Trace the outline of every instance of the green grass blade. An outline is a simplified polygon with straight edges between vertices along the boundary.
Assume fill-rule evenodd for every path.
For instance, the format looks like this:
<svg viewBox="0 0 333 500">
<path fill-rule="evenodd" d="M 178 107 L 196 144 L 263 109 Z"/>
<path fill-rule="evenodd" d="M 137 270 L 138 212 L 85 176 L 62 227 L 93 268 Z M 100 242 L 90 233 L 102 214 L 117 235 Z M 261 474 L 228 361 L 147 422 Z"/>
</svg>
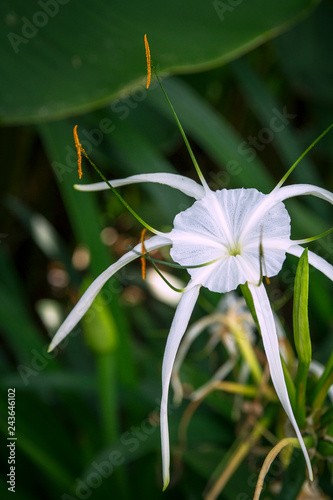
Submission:
<svg viewBox="0 0 333 500">
<path fill-rule="evenodd" d="M 333 383 L 333 352 L 332 352 L 328 361 L 325 368 L 324 372 L 317 383 L 316 387 L 314 391 L 311 399 L 312 405 L 312 409 L 315 410 L 322 406 L 326 398 L 328 391 Z"/>
<path fill-rule="evenodd" d="M 293 125 L 293 121 L 297 116 L 286 107 L 280 104 L 268 90 L 263 81 L 258 76 L 244 58 L 231 64 L 248 105 L 264 127 L 271 134 L 273 143 L 278 151 L 279 155 L 287 169 L 303 154 L 303 150 L 296 136 Z M 303 159 L 301 168 L 296 170 L 294 175 L 298 182 L 320 185 L 320 178 L 316 172 L 316 169 L 309 157 Z"/>
<path fill-rule="evenodd" d="M 308 252 L 306 248 L 299 260 L 296 273 L 294 291 L 293 316 L 293 325 L 295 345 L 298 357 L 298 368 L 295 381 L 296 391 L 296 417 L 301 428 L 305 426 L 306 406 L 306 387 L 309 367 L 311 362 L 312 353 L 311 344 L 308 315 L 308 302 L 309 280 Z"/>
<path fill-rule="evenodd" d="M 220 177 L 213 173 L 205 176 L 207 183 L 213 185 L 215 190 L 224 187 L 246 187 L 253 187 L 255 178 L 259 190 L 269 192 L 274 186 L 274 180 L 260 161 L 256 158 L 250 161 L 242 154 L 241 145 L 244 141 L 226 120 L 213 109 L 201 96 L 179 79 L 173 78 L 164 82 L 166 90 L 187 134 L 199 144 L 207 153 L 224 171 L 224 175 Z M 149 97 L 154 106 L 168 119 L 172 119 L 169 108 L 159 94 L 153 91 Z"/>
</svg>

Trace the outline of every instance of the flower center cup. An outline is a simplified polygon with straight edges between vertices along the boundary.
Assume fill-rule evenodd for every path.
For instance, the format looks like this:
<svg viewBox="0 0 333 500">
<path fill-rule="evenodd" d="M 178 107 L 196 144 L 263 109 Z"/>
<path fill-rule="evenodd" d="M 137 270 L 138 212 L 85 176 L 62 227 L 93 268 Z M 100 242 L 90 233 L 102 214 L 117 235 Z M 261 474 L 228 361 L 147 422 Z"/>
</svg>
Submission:
<svg viewBox="0 0 333 500">
<path fill-rule="evenodd" d="M 280 243 L 290 239 L 290 217 L 283 203 L 279 202 L 272 206 L 265 202 L 270 197 L 254 189 L 225 189 L 210 193 L 200 200 L 196 201 L 191 207 L 177 215 L 174 220 L 174 228 L 169 235 L 172 241 L 171 256 L 173 260 L 183 266 L 203 266 L 187 270 L 196 284 L 200 283 L 211 291 L 223 293 L 233 290 L 240 284 L 244 284 L 248 281 L 254 283 L 259 282 L 262 267 L 266 276 L 270 277 L 278 274 L 283 264 L 286 255 Z"/>
</svg>

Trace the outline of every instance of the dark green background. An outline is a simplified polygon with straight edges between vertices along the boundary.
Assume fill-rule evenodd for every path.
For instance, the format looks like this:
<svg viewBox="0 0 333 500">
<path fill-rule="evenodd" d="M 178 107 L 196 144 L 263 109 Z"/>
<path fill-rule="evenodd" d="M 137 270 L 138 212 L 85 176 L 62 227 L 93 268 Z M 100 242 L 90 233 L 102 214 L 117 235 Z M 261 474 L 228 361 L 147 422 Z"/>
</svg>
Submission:
<svg viewBox="0 0 333 500">
<path fill-rule="evenodd" d="M 209 479 L 245 425 L 246 415 L 236 422 L 232 418 L 233 398 L 223 393 L 214 394 L 196 411 L 189 428 L 187 445 L 181 460 L 177 431 L 187 400 L 170 415 L 172 454 L 172 483 L 162 495 L 159 428 L 149 434 L 142 432 L 147 418 L 155 415 L 161 393 L 160 376 L 164 346 L 175 309 L 156 300 L 140 277 L 140 265 L 135 263 L 108 284 L 89 318 L 79 326 L 85 333 L 71 336 L 65 348 L 60 347 L 53 358 L 45 353 L 51 335 L 38 313 L 48 299 L 64 319 L 86 286 L 121 254 L 127 244 L 139 242 L 141 227 L 110 192 L 95 194 L 74 192 L 72 185 L 78 180 L 72 130 L 77 123 L 82 143 L 104 174 L 112 179 L 142 172 L 177 172 L 195 179 L 195 171 L 156 81 L 148 92 L 145 88 L 146 63 L 142 36 L 147 33 L 154 62 L 183 125 L 206 178 L 213 188 L 254 187 L 268 193 L 307 146 L 333 121 L 332 41 L 333 2 L 244 0 L 240 2 L 157 2 L 85 1 L 50 2 L 49 13 L 36 1 L 1 2 L 0 99 L 1 202 L 0 246 L 1 488 L 1 498 L 7 498 L 7 388 L 16 387 L 17 448 L 16 500 L 78 498 L 76 488 L 106 456 L 115 451 L 115 471 L 86 495 L 93 500 L 112 498 L 201 498 Z M 149 224 L 163 230 L 170 228 L 175 214 L 189 205 L 190 199 L 164 186 L 140 185 L 121 189 L 121 193 Z M 332 349 L 332 284 L 317 272 L 310 272 L 310 322 L 314 358 L 325 364 Z M 332 209 L 321 201 L 306 199 L 288 202 L 294 238 L 313 236 L 332 226 Z M 304 159 L 287 182 L 309 182 L 333 190 L 333 148 L 330 134 Z M 280 274 L 267 290 L 291 340 L 292 336 L 292 287 L 297 260 L 288 257 Z M 251 498 L 263 455 L 254 450 L 229 481 L 220 498 L 243 500 Z M 206 344 L 203 338 L 186 359 L 182 378 L 196 387 L 208 380 L 216 368 L 226 359 L 222 347 L 208 360 L 197 355 Z M 292 473 L 270 475 L 265 498 L 279 498 L 270 486 L 283 480 L 283 500 L 297 498 L 300 485 L 291 489 Z M 217 304 L 220 296 L 204 291 L 192 318 L 199 319 Z M 71 256 L 79 244 L 90 250 L 90 266 L 82 272 L 73 266 Z M 309 247 L 332 263 L 332 236 Z M 111 248 L 101 243 L 100 232 L 106 226 L 117 228 L 118 240 Z M 271 119 L 285 111 L 290 116 L 285 127 L 271 136 Z M 328 496 L 332 493 L 327 465 L 321 465 L 319 483 Z M 69 281 L 64 287 L 56 287 L 47 279 L 55 268 Z M 40 215 L 48 220 L 48 241 L 40 238 Z M 277 432 L 283 415 L 277 404 L 271 432 Z M 302 478 L 305 463 L 298 459 L 290 465 Z M 99 180 L 85 163 L 83 181 Z M 262 440 L 268 451 L 271 444 Z"/>
</svg>

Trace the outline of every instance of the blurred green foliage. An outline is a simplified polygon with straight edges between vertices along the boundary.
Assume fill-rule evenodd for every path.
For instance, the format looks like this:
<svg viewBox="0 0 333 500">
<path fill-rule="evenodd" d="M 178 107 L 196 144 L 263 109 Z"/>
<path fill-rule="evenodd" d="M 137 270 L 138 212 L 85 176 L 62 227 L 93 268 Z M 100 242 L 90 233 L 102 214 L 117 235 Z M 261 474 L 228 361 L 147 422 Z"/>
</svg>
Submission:
<svg viewBox="0 0 333 500">
<path fill-rule="evenodd" d="M 164 79 L 166 90 L 181 120 L 208 183 L 215 189 L 253 186 L 267 193 L 312 141 L 333 121 L 331 60 L 333 4 L 326 0 L 313 10 L 316 1 L 269 1 L 165 3 L 145 2 L 68 1 L 32 2 L 18 1 L 1 4 L 3 42 L 0 46 L 0 116 L 3 124 L 16 124 L 2 128 L 0 138 L 2 161 L 0 246 L 1 486 L 1 498 L 7 498 L 7 390 L 16 388 L 16 500 L 57 499 L 162 498 L 160 443 L 157 415 L 161 392 L 160 373 L 165 343 L 174 309 L 158 301 L 141 279 L 139 262 L 132 265 L 108 282 L 87 318 L 54 353 L 46 353 L 50 337 L 89 283 L 126 250 L 126 246 L 139 241 L 141 228 L 110 193 L 79 193 L 72 188 L 78 180 L 72 130 L 77 123 L 82 145 L 107 177 L 116 178 L 143 172 L 177 172 L 195 179 L 195 172 L 161 92 L 154 82 L 149 92 L 145 88 L 144 32 L 149 36 L 153 60 L 162 73 L 184 75 Z M 200 498 L 214 470 L 219 470 L 224 457 L 254 417 L 243 412 L 239 421 L 233 418 L 233 396 L 220 392 L 211 394 L 194 415 L 188 428 L 186 448 L 179 446 L 178 429 L 188 401 L 170 412 L 172 455 L 172 482 L 163 498 Z M 188 198 L 163 186 L 142 185 L 121 188 L 123 196 L 144 219 L 159 229 L 170 228 L 175 214 L 189 205 Z M 325 365 L 332 350 L 332 282 L 310 268 L 309 309 L 313 358 Z M 333 191 L 333 139 L 327 136 L 298 166 L 289 182 L 311 182 Z M 316 235 L 332 225 L 332 209 L 316 199 L 287 202 L 293 221 L 292 236 L 296 238 Z M 254 449 L 233 475 L 219 498 L 228 500 L 252 498 L 256 477 L 270 442 L 263 438 Z M 297 260 L 288 256 L 283 269 L 267 289 L 292 344 L 292 296 Z M 190 354 L 184 365 L 184 380 L 196 387 L 208 380 L 227 355 L 219 348 L 206 361 Z M 284 475 L 282 468 L 270 475 L 265 492 L 267 498 L 283 498 L 276 493 L 280 487 L 296 500 L 303 481 L 296 481 L 290 494 L 293 474 L 304 474 L 304 463 L 295 458 Z M 47 22 L 18 44 L 15 52 L 9 32 L 23 36 L 24 19 L 43 24 L 44 4 L 59 10 L 55 15 L 47 14 Z M 194 312 L 193 320 L 213 310 L 220 297 L 205 290 Z M 328 496 L 333 495 L 329 465 L 318 459 L 319 485 Z M 333 264 L 333 236 L 312 243 L 310 247 Z M 279 434 L 285 418 L 279 405 L 271 403 L 271 432 Z M 321 426 L 321 438 L 326 444 L 333 415 Z M 83 182 L 99 180 L 85 165 Z M 316 378 L 308 379 L 307 392 L 315 394 Z"/>
</svg>

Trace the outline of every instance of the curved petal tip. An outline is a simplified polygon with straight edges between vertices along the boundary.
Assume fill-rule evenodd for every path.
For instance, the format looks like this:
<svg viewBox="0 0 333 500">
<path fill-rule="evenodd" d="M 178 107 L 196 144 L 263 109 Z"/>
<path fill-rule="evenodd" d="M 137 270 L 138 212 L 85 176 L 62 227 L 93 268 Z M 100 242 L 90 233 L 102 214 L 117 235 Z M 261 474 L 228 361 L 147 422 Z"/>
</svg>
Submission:
<svg viewBox="0 0 333 500">
<path fill-rule="evenodd" d="M 169 484 L 170 478 L 169 471 L 168 474 L 164 479 L 163 485 L 163 489 L 162 491 L 164 492 L 168 486 Z"/>
</svg>

